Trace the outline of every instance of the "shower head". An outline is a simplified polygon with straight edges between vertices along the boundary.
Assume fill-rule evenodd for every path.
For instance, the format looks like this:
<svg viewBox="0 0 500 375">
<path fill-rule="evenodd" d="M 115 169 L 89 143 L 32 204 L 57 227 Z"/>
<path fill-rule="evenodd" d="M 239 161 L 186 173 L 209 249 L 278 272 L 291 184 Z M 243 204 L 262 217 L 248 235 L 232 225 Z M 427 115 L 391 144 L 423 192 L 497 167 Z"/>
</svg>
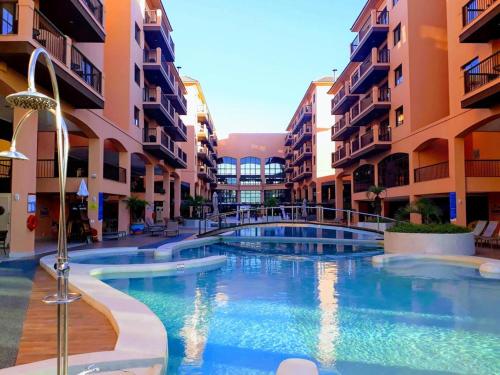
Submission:
<svg viewBox="0 0 500 375">
<path fill-rule="evenodd" d="M 41 110 L 48 110 L 55 109 L 58 103 L 53 99 L 37 91 L 32 89 L 28 89 L 28 90 L 9 95 L 6 98 L 7 103 L 14 107 L 18 107 L 26 109 L 30 109 L 38 111 Z"/>
</svg>

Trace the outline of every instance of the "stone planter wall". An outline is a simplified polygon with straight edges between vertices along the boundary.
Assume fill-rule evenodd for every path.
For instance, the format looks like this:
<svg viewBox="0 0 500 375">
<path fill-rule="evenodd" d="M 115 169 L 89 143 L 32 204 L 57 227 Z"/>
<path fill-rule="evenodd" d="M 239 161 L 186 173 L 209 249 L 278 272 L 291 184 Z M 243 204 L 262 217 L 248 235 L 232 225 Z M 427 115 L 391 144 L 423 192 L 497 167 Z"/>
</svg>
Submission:
<svg viewBox="0 0 500 375">
<path fill-rule="evenodd" d="M 416 233 L 406 233 L 384 232 L 384 249 L 386 253 L 407 253 L 428 254 L 451 255 L 473 255 L 475 252 L 474 233 L 440 234 Z"/>
<path fill-rule="evenodd" d="M 358 222 L 357 227 L 369 229 L 374 230 L 386 231 L 390 227 L 394 226 L 394 223 L 392 223 L 382 222 L 377 224 L 376 222 Z"/>
</svg>

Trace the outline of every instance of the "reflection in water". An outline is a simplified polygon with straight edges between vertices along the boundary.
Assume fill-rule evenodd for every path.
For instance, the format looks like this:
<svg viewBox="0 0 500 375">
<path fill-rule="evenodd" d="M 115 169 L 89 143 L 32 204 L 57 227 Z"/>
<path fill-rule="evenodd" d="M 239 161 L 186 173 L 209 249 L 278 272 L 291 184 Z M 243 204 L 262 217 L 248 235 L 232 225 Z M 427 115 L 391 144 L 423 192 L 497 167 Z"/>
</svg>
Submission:
<svg viewBox="0 0 500 375">
<path fill-rule="evenodd" d="M 183 361 L 183 364 L 192 365 L 197 365 L 201 364 L 202 359 L 207 339 L 208 331 L 207 321 L 208 305 L 203 301 L 202 292 L 198 287 L 195 291 L 194 304 L 194 310 L 191 315 L 187 315 L 184 322 L 184 326 L 181 330 L 180 335 L 184 340 L 185 346 L 185 353 Z"/>
</svg>

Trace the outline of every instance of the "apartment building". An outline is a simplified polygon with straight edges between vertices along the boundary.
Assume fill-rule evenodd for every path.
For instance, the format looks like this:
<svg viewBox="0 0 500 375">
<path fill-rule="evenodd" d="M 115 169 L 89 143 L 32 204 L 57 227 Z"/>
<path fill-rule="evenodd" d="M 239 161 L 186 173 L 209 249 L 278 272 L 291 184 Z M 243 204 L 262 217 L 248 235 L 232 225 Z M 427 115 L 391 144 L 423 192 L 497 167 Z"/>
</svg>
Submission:
<svg viewBox="0 0 500 375">
<path fill-rule="evenodd" d="M 222 210 L 231 210 L 241 206 L 259 206 L 274 198 L 282 203 L 290 202 L 290 191 L 285 185 L 285 156 L 283 142 L 285 133 L 231 133 L 228 137 L 219 140 L 217 151 L 218 155 L 217 164 L 217 191 Z"/>
<path fill-rule="evenodd" d="M 334 172 L 329 159 L 329 155 L 334 146 L 330 136 L 330 131 L 334 118 L 329 111 L 331 96 L 328 92 L 333 82 L 333 77 L 323 77 L 312 82 L 309 86 L 286 129 L 287 133 L 285 137 L 285 158 L 286 186 L 291 189 L 292 201 L 301 201 L 305 199 L 311 202 L 321 203 L 329 201 L 322 192 L 322 186 L 330 184 L 333 179 Z"/>
<path fill-rule="evenodd" d="M 337 144 L 332 155 L 332 167 L 336 168 L 336 207 L 343 207 L 344 186 L 348 187 L 353 209 L 367 212 L 373 210 L 365 191 L 372 185 L 385 186 L 383 214 L 393 216 L 398 208 L 420 197 L 428 197 L 441 207 L 445 218 L 462 225 L 478 219 L 500 220 L 500 150 L 495 146 L 500 140 L 500 110 L 499 27 L 500 0 L 438 0 L 428 1 L 404 0 L 368 0 L 350 30 L 357 34 L 349 47 L 350 61 L 329 91 L 333 95 L 330 112 L 336 116 L 331 138 Z"/>
<path fill-rule="evenodd" d="M 178 216 L 180 209 L 180 169 L 186 168 L 186 156 L 177 143 L 187 140 L 186 129 L 179 116 L 186 113 L 185 89 L 174 65 L 175 51 L 171 35 L 172 29 L 160 0 L 83 1 L 75 0 L 15 0 L 0 2 L 1 17 L 0 38 L 0 148 L 8 148 L 12 133 L 25 111 L 6 106 L 5 96 L 25 89 L 28 59 L 35 48 L 44 47 L 52 57 L 58 78 L 64 116 L 69 128 L 70 142 L 67 189 L 68 223 L 68 237 L 78 239 L 85 222 L 97 231 L 100 238 L 103 232 L 128 231 L 130 220 L 125 199 L 131 195 L 142 196 L 152 203 L 145 214 L 152 217 L 155 207 L 165 216 Z M 0 183 L 1 229 L 8 230 L 11 256 L 33 253 L 36 241 L 52 240 L 57 232 L 59 199 L 58 192 L 57 158 L 53 120 L 48 114 L 41 112 L 31 117 L 25 125 L 18 139 L 17 148 L 29 157 L 29 161 L 1 161 Z M 40 63 L 36 75 L 37 90 L 51 95 L 48 71 Z M 83 178 L 90 192 L 87 199 L 75 196 Z M 38 227 L 31 232 L 25 223 L 29 215 L 38 217 Z M 155 189 L 155 176 L 162 176 L 163 190 Z"/>
<path fill-rule="evenodd" d="M 187 103 L 187 115 L 181 117 L 187 127 L 187 141 L 182 147 L 187 155 L 187 168 L 181 171 L 181 181 L 191 197 L 200 196 L 208 200 L 212 198 L 212 194 L 217 184 L 216 178 L 217 166 L 217 137 L 214 124 L 207 103 L 202 87 L 199 81 L 189 77 L 182 77 L 185 86 L 187 91 L 186 97 Z"/>
</svg>

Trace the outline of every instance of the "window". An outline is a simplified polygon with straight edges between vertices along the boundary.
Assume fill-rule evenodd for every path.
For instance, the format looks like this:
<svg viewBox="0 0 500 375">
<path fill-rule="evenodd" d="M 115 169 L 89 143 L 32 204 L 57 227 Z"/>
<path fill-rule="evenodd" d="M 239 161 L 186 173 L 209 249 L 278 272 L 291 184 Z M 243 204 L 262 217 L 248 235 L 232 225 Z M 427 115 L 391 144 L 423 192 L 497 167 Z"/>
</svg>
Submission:
<svg viewBox="0 0 500 375">
<path fill-rule="evenodd" d="M 243 185 L 257 185 L 261 184 L 261 170 L 260 159 L 256 157 L 243 157 L 240 162 L 241 163 L 240 170 L 240 183 Z"/>
<path fill-rule="evenodd" d="M 403 81 L 403 76 L 402 65 L 400 65 L 394 70 L 395 80 L 395 86 L 396 86 L 400 85 Z"/>
<path fill-rule="evenodd" d="M 285 165 L 285 160 L 281 158 L 277 157 L 271 157 L 266 160 L 265 167 L 265 172 L 266 184 L 275 184 L 284 183 L 285 179 L 284 167 Z"/>
<path fill-rule="evenodd" d="M 265 190 L 264 193 L 264 202 L 266 202 L 270 200 L 271 199 L 276 199 L 281 203 L 288 202 L 291 200 L 290 197 L 290 192 L 288 189 L 280 190 L 282 189 L 279 189 L 275 190 Z"/>
<path fill-rule="evenodd" d="M 243 190 L 240 192 L 241 196 L 241 203 L 244 204 L 260 204 L 261 202 L 261 191 L 257 190 Z"/>
<path fill-rule="evenodd" d="M 138 108 L 134 106 L 134 125 L 138 127 L 139 127 L 140 121 L 140 112 L 139 108 Z"/>
<path fill-rule="evenodd" d="M 13 34 L 17 33 L 16 22 L 16 15 L 15 17 L 17 4 L 16 2 L 0 2 L 0 35 L 4 35 Z"/>
<path fill-rule="evenodd" d="M 401 24 L 398 24 L 394 30 L 393 33 L 393 38 L 394 42 L 393 43 L 395 47 L 401 40 Z"/>
<path fill-rule="evenodd" d="M 399 1 L 400 0 L 393 0 L 392 3 L 393 7 L 397 5 Z"/>
<path fill-rule="evenodd" d="M 141 82 L 141 76 L 140 69 L 135 63 L 134 70 L 134 79 L 136 83 L 140 86 Z"/>
<path fill-rule="evenodd" d="M 236 190 L 217 190 L 221 204 L 233 204 L 237 203 L 237 194 Z"/>
<path fill-rule="evenodd" d="M 135 38 L 136 42 L 140 45 L 141 30 L 138 24 L 136 22 L 135 25 Z"/>
<path fill-rule="evenodd" d="M 462 66 L 462 69 L 465 71 L 467 71 L 471 69 L 472 68 L 476 67 L 479 63 L 480 62 L 478 57 L 475 57 L 475 58 L 469 61 L 469 62 Z"/>
<path fill-rule="evenodd" d="M 409 183 L 409 161 L 408 154 L 402 153 L 397 153 L 388 156 L 380 162 L 378 164 L 378 186 L 382 186 L 386 188 L 408 185 Z"/>
<path fill-rule="evenodd" d="M 375 180 L 374 176 L 375 168 L 372 164 L 366 164 L 354 170 L 353 177 L 353 189 L 354 193 L 366 191 L 370 188 L 368 187 L 375 185 Z"/>
<path fill-rule="evenodd" d="M 395 110 L 395 114 L 396 126 L 398 126 L 403 125 L 404 121 L 404 116 L 403 105 Z"/>
<path fill-rule="evenodd" d="M 229 157 L 222 157 L 217 160 L 217 180 L 219 184 L 228 185 L 235 185 L 237 182 L 236 163 L 237 163 L 236 159 Z"/>
</svg>

